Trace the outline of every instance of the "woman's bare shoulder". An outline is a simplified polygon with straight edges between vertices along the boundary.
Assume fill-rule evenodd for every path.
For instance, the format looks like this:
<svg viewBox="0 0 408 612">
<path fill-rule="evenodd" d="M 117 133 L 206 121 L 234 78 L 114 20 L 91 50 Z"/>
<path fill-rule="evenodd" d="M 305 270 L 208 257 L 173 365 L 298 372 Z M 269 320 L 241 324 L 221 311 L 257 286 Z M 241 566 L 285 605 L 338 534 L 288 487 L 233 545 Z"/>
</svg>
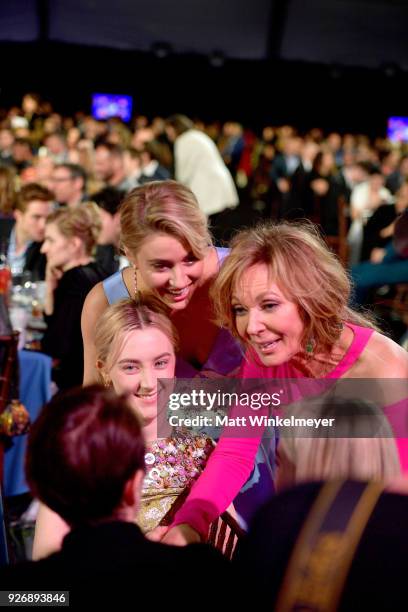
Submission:
<svg viewBox="0 0 408 612">
<path fill-rule="evenodd" d="M 361 356 L 360 365 L 366 372 L 366 377 L 391 378 L 408 378 L 408 352 L 395 342 L 386 336 L 377 332 L 374 332 Z"/>
<path fill-rule="evenodd" d="M 95 314 L 99 314 L 105 310 L 109 304 L 103 287 L 103 283 L 99 282 L 88 293 L 84 303 L 83 311 L 83 315 L 87 313 L 92 314 L 94 318 Z"/>
</svg>

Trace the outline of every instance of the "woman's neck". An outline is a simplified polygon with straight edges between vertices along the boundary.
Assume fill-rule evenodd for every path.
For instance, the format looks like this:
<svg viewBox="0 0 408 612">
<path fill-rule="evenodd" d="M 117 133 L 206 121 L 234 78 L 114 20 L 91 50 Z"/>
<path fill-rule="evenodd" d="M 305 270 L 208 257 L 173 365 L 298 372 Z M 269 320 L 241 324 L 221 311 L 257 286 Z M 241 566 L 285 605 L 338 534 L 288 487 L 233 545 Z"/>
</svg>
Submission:
<svg viewBox="0 0 408 612">
<path fill-rule="evenodd" d="M 293 367 L 307 377 L 317 378 L 321 378 L 326 376 L 335 369 L 337 365 L 341 362 L 347 352 L 353 341 L 354 333 L 349 327 L 344 326 L 339 339 L 333 346 L 331 350 L 323 352 L 310 354 L 303 350 L 295 355 L 289 362 Z"/>
</svg>

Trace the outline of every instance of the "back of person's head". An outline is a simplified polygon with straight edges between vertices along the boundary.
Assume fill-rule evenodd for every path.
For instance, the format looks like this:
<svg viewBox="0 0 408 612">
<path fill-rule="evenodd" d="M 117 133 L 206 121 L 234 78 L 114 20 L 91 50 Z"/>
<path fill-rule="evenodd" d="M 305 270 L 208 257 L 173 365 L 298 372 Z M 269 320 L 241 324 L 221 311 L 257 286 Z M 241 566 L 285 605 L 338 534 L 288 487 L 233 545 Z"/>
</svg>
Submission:
<svg viewBox="0 0 408 612">
<path fill-rule="evenodd" d="M 178 136 L 185 132 L 193 128 L 194 126 L 193 122 L 186 116 L 182 114 L 174 114 L 166 119 L 165 124 L 172 127 L 175 131 Z"/>
<path fill-rule="evenodd" d="M 102 227 L 98 206 L 92 202 L 86 202 L 75 208 L 61 208 L 53 212 L 47 219 L 47 224 L 55 224 L 62 235 L 67 238 L 79 237 L 83 243 L 86 254 L 91 255 L 97 243 L 98 237 Z"/>
<path fill-rule="evenodd" d="M 120 208 L 121 224 L 121 235 L 123 247 L 130 255 L 135 256 L 146 237 L 159 233 L 167 234 L 177 239 L 184 245 L 188 245 L 195 256 L 200 259 L 204 258 L 211 241 L 206 217 L 199 207 L 196 197 L 189 188 L 175 181 L 167 180 L 163 181 L 154 181 L 132 190 L 125 198 Z"/>
<path fill-rule="evenodd" d="M 51 202 L 54 200 L 54 194 L 50 190 L 43 186 L 37 183 L 28 183 L 22 187 L 20 191 L 17 195 L 15 203 L 15 210 L 18 210 L 23 213 L 27 211 L 27 207 L 32 201 Z"/>
<path fill-rule="evenodd" d="M 26 463 L 27 480 L 34 495 L 60 516 L 71 526 L 93 524 L 116 517 L 120 518 L 120 507 L 126 485 L 138 471 L 144 470 L 144 443 L 139 418 L 129 406 L 125 398 L 94 384 L 94 386 L 75 389 L 53 398 L 44 408 L 32 428 L 29 436 Z"/>
<path fill-rule="evenodd" d="M 401 469 L 396 443 L 386 416 L 380 407 L 370 401 L 362 399 L 348 399 L 344 397 L 336 397 L 329 393 L 319 401 L 315 398 L 302 402 L 299 416 L 312 416 L 323 419 L 333 419 L 334 423 L 326 435 L 311 437 L 296 436 L 296 431 L 289 437 L 282 437 L 279 443 L 282 450 L 293 466 L 295 483 L 299 482 L 338 479 L 371 480 L 388 480 L 400 475 Z"/>
<path fill-rule="evenodd" d="M 107 187 L 92 195 L 92 201 L 96 203 L 98 207 L 106 211 L 113 216 L 118 212 L 119 208 L 124 196 L 124 192 L 113 187 Z"/>
<path fill-rule="evenodd" d="M 112 143 L 104 139 L 102 139 L 95 144 L 95 150 L 103 148 L 107 150 L 111 158 L 122 158 L 124 150 L 122 146 L 116 143 Z"/>
</svg>

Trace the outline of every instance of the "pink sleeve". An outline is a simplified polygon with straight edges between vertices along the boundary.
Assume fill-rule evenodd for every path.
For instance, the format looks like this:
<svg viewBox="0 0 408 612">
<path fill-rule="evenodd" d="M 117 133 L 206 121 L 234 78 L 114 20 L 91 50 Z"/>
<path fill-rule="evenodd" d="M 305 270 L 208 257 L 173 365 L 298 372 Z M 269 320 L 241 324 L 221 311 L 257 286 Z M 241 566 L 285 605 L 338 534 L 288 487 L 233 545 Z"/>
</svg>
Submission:
<svg viewBox="0 0 408 612">
<path fill-rule="evenodd" d="M 187 523 L 206 539 L 210 523 L 226 510 L 248 478 L 254 465 L 256 453 L 261 441 L 260 437 L 241 438 L 221 437 L 202 474 L 196 482 L 181 509 L 176 513 L 172 526 Z"/>
</svg>

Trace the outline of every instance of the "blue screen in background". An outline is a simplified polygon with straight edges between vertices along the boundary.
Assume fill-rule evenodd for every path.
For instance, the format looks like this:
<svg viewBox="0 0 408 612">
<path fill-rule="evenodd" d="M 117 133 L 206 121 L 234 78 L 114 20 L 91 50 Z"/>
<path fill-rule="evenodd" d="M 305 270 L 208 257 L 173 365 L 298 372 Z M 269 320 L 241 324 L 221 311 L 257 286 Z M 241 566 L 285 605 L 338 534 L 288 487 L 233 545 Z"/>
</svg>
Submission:
<svg viewBox="0 0 408 612">
<path fill-rule="evenodd" d="M 403 141 L 408 142 L 408 117 L 389 117 L 388 122 L 387 137 L 394 142 L 399 142 Z"/>
<path fill-rule="evenodd" d="M 110 94 L 101 94 L 97 93 L 92 95 L 92 115 L 95 119 L 104 120 L 113 117 L 120 117 L 125 123 L 131 120 L 133 100 L 131 96 Z"/>
</svg>

